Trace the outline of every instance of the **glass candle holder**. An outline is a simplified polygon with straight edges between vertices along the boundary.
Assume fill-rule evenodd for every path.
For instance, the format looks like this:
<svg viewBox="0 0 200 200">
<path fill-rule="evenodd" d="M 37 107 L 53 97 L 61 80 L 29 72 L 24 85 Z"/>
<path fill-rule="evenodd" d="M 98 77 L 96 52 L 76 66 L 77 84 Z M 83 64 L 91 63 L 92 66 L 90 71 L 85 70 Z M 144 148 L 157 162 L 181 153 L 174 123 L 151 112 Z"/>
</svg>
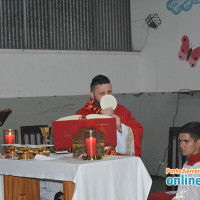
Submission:
<svg viewBox="0 0 200 200">
<path fill-rule="evenodd" d="M 3 130 L 4 145 L 5 144 L 16 144 L 17 142 L 17 130 L 15 129 L 5 129 L 7 130 Z"/>
<path fill-rule="evenodd" d="M 83 127 L 77 132 L 73 134 L 72 138 L 72 142 L 73 158 L 78 158 L 79 156 L 83 156 L 80 158 L 83 160 L 99 160 L 103 158 L 104 154 L 104 137 L 103 133 L 90 126 L 86 126 L 88 127 Z"/>
</svg>

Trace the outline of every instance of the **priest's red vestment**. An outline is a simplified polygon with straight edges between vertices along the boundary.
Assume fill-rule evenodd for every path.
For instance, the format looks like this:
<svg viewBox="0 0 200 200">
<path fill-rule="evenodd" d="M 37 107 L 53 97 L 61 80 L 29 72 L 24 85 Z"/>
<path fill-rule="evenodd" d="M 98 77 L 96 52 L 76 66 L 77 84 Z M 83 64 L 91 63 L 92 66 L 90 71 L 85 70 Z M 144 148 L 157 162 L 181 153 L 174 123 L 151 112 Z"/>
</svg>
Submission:
<svg viewBox="0 0 200 200">
<path fill-rule="evenodd" d="M 141 141 L 143 132 L 143 128 L 142 125 L 133 118 L 130 111 L 122 105 L 118 104 L 116 110 L 115 108 L 114 114 L 120 117 L 121 123 L 129 127 L 133 134 L 134 144 L 134 150 L 135 156 L 141 157 Z M 102 110 L 102 109 L 97 106 L 93 103 L 93 99 L 90 99 L 85 105 L 84 107 L 76 112 L 76 114 L 85 116 L 89 114 L 101 114 Z M 115 148 L 112 147 L 105 152 L 107 154 L 116 154 Z"/>
</svg>

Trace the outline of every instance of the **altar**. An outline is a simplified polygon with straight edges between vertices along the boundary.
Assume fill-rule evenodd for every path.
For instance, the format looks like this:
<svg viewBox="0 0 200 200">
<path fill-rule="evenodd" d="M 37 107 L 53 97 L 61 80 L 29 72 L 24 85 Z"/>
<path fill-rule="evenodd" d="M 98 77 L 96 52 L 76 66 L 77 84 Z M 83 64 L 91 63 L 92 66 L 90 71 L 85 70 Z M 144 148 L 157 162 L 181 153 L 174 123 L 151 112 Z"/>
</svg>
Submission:
<svg viewBox="0 0 200 200">
<path fill-rule="evenodd" d="M 33 178 L 35 180 L 41 179 L 60 180 L 65 184 L 68 183 L 75 183 L 72 200 L 112 200 L 146 200 L 148 196 L 151 187 L 152 181 L 143 163 L 139 157 L 123 156 L 105 156 L 105 159 L 90 161 L 78 159 L 74 159 L 69 155 L 65 155 L 67 156 L 50 158 L 47 160 L 20 160 L 0 159 L 0 199 L 4 199 L 4 191 L 3 176 L 8 175 L 15 177 Z M 39 192 L 39 187 L 35 190 Z M 64 191 L 65 194 L 68 191 Z"/>
</svg>

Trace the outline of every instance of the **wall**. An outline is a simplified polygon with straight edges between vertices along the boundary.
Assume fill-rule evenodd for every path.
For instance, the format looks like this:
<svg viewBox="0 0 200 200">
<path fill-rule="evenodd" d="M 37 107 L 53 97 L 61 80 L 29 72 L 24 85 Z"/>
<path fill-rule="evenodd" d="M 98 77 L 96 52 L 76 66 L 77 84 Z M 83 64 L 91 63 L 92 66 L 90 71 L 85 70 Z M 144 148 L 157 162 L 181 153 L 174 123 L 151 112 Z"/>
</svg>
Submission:
<svg viewBox="0 0 200 200">
<path fill-rule="evenodd" d="M 131 0 L 133 48 L 138 51 L 142 49 L 142 53 L 138 53 L 88 52 L 81 52 L 77 53 L 69 51 L 32 51 L 2 50 L 0 54 L 2 74 L 0 82 L 0 97 L 19 97 L 42 96 L 65 95 L 80 95 L 88 93 L 88 86 L 91 79 L 95 74 L 103 73 L 109 76 L 112 82 L 116 87 L 116 93 L 149 92 L 176 91 L 183 88 L 192 89 L 198 89 L 199 79 L 200 73 L 199 69 L 200 61 L 196 68 L 192 69 L 187 62 L 179 60 L 177 55 L 180 49 L 182 35 L 188 35 L 193 48 L 198 47 L 200 44 L 198 21 L 200 14 L 200 4 L 194 4 L 189 11 L 183 11 L 179 14 L 175 15 L 170 11 L 166 7 L 167 0 L 163 1 L 155 0 Z M 158 13 L 163 23 L 156 29 L 148 28 L 145 19 L 149 14 Z"/>
<path fill-rule="evenodd" d="M 182 36 L 186 34 L 189 38 L 193 48 L 198 47 L 200 44 L 198 21 L 200 13 L 199 11 L 200 5 L 195 3 L 188 12 L 183 11 L 179 14 L 175 15 L 170 11 L 166 7 L 167 0 L 163 1 L 155 0 L 132 0 L 132 25 L 133 47 L 136 51 L 142 49 L 142 53 L 138 53 L 88 52 L 81 52 L 77 53 L 69 51 L 16 51 L 1 51 L 0 55 L 1 63 L 1 67 L 4 75 L 0 81 L 0 97 L 48 96 L 59 95 L 76 95 L 88 93 L 88 85 L 92 77 L 97 74 L 103 73 L 109 76 L 116 87 L 116 93 L 147 92 L 176 91 L 183 88 L 194 89 L 198 89 L 199 77 L 199 62 L 195 69 L 192 69 L 187 62 L 179 60 L 177 55 L 180 49 Z M 148 15 L 158 13 L 163 23 L 156 29 L 148 28 L 145 19 Z M 68 86 L 73 84 L 73 88 Z M 9 82 L 6 80 L 9 76 Z M 127 77 L 122 80 L 121 77 Z M 78 87 L 81 83 L 82 87 Z"/>
<path fill-rule="evenodd" d="M 194 4 L 190 10 L 186 11 L 182 11 L 176 15 L 167 9 L 166 5 L 168 0 L 163 1 L 157 0 L 133 0 L 132 5 L 133 45 L 136 50 L 144 47 L 142 51 L 141 70 L 141 76 L 142 80 L 141 91 L 161 92 L 165 91 L 176 91 L 180 89 L 199 89 L 200 61 L 195 69 L 191 68 L 188 62 L 178 60 L 178 53 L 182 44 L 181 40 L 183 35 L 188 35 L 190 42 L 190 47 L 195 48 L 200 46 L 200 39 L 199 35 L 200 29 L 199 25 L 200 9 L 200 4 Z M 154 14 L 157 13 L 163 23 L 157 29 L 149 28 L 149 29 L 144 19 L 150 14 Z M 188 1 L 186 2 L 190 3 L 193 1 Z M 178 2 L 185 2 L 183 0 Z M 146 43 L 144 42 L 147 37 Z"/>
<path fill-rule="evenodd" d="M 25 51 L 17 50 L 1 50 L 0 55 L 0 61 L 1 59 L 0 67 L 2 70 L 2 75 L 0 81 L 0 98 L 13 97 L 34 97 L 38 96 L 71 95 L 81 95 L 89 93 L 89 85 L 93 77 L 98 74 L 104 74 L 109 76 L 115 88 L 115 93 L 132 92 L 138 92 L 140 89 L 140 55 L 136 53 L 104 52 L 83 52 L 61 51 L 37 51 L 23 50 Z"/>
<path fill-rule="evenodd" d="M 173 125 L 178 127 L 182 126 L 187 123 L 193 121 L 199 121 L 200 105 L 200 94 L 198 93 L 192 95 L 190 94 L 179 94 L 179 102 L 178 99 L 178 93 L 167 93 L 150 93 L 151 96 L 147 95 L 143 95 L 138 99 L 140 107 L 140 113 L 139 118 L 144 127 L 144 134 L 142 144 L 142 151 L 143 149 L 142 159 L 145 165 L 151 174 L 155 174 L 161 161 L 163 161 L 164 157 L 164 153 L 168 145 L 169 127 L 173 127 Z M 165 176 L 165 172 L 168 152 L 166 152 L 166 156 L 158 174 L 158 175 Z M 177 102 L 178 100 L 178 111 L 176 117 L 175 117 L 177 106 Z"/>
</svg>

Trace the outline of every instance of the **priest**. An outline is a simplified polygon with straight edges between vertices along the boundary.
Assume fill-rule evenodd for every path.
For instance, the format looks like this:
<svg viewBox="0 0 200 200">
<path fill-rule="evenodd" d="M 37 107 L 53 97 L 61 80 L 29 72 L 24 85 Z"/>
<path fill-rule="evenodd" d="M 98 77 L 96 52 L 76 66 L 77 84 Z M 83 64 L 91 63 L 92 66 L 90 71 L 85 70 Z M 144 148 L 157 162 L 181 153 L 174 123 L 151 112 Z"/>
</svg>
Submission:
<svg viewBox="0 0 200 200">
<path fill-rule="evenodd" d="M 141 124 L 134 119 L 129 110 L 122 105 L 118 104 L 115 110 L 110 107 L 105 109 L 101 109 L 100 102 L 103 96 L 108 95 L 112 95 L 112 87 L 110 81 L 107 76 L 101 75 L 96 75 L 92 80 L 90 87 L 91 91 L 90 92 L 90 98 L 83 108 L 77 111 L 76 114 L 85 116 L 89 114 L 100 114 L 107 115 L 113 118 L 116 118 L 116 126 L 117 142 L 117 146 L 108 148 L 105 152 L 105 154 L 110 155 L 118 155 L 120 154 L 125 155 L 129 155 L 141 157 L 141 141 L 143 132 L 143 128 Z"/>
</svg>

